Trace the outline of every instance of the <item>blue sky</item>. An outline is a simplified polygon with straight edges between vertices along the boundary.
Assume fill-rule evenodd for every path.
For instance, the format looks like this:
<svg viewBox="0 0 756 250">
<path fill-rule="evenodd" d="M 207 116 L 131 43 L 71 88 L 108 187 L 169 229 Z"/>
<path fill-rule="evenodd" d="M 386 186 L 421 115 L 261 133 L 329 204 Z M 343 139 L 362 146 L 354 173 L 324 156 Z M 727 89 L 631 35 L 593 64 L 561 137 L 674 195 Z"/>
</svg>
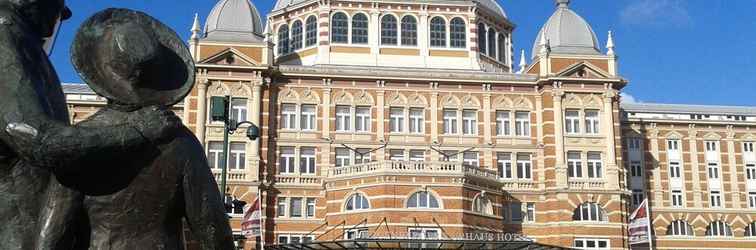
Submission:
<svg viewBox="0 0 756 250">
<path fill-rule="evenodd" d="M 570 7 L 584 17 L 592 26 L 602 44 L 606 43 L 606 34 L 609 29 L 614 31 L 617 54 L 620 58 L 620 73 L 631 82 L 623 91 L 642 102 L 756 106 L 756 21 L 756 0 L 573 0 Z M 199 13 L 202 22 L 217 1 L 213 0 L 67 0 L 75 16 L 63 25 L 52 58 L 62 82 L 81 82 L 71 65 L 69 47 L 77 28 L 84 19 L 98 11 L 110 7 L 120 7 L 141 10 L 159 19 L 173 28 L 186 40 L 190 34 L 190 29 L 194 13 Z M 554 0 L 498 0 L 517 27 L 514 35 L 516 51 L 525 49 L 529 57 L 532 44 L 538 31 L 554 10 Z M 274 0 L 251 0 L 265 16 L 274 3 Z"/>
</svg>

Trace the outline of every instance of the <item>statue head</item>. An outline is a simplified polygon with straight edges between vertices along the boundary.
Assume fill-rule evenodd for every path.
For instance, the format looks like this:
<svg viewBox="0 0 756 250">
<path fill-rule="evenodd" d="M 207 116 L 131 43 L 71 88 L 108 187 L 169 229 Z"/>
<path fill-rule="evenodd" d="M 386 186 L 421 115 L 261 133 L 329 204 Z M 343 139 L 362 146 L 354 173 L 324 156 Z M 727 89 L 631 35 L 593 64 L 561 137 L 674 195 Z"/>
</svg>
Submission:
<svg viewBox="0 0 756 250">
<path fill-rule="evenodd" d="M 6 5 L 15 10 L 34 30 L 42 38 L 53 36 L 60 22 L 71 17 L 71 11 L 65 5 L 65 0 L 0 0 L 0 5 Z"/>
<path fill-rule="evenodd" d="M 141 12 L 124 9 L 108 9 L 92 16 L 84 22 L 77 33 L 72 46 L 72 62 L 84 81 L 98 94 L 108 99 L 110 103 L 132 108 L 137 108 L 156 105 L 161 106 L 169 106 L 182 101 L 194 85 L 194 63 L 188 49 L 175 32 L 157 20 Z"/>
</svg>

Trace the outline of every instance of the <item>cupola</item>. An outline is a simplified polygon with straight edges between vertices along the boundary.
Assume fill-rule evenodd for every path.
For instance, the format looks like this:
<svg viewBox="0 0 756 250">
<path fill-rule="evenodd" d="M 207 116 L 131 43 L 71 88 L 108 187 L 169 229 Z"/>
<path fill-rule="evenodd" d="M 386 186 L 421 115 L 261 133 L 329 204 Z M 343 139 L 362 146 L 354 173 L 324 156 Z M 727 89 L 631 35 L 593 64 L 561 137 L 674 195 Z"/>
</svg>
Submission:
<svg viewBox="0 0 756 250">
<path fill-rule="evenodd" d="M 542 41 L 544 37 L 550 53 L 555 54 L 600 55 L 599 44 L 597 37 L 590 25 L 580 16 L 569 8 L 570 0 L 557 0 L 556 3 L 557 8 L 555 12 L 541 29 L 534 43 L 532 53 L 533 58 L 537 57 L 541 51 Z"/>
<path fill-rule="evenodd" d="M 258 42 L 263 41 L 263 25 L 260 14 L 255 6 L 248 0 L 221 0 L 214 6 L 207 19 L 205 26 L 205 36 L 203 40 L 230 42 Z"/>
</svg>

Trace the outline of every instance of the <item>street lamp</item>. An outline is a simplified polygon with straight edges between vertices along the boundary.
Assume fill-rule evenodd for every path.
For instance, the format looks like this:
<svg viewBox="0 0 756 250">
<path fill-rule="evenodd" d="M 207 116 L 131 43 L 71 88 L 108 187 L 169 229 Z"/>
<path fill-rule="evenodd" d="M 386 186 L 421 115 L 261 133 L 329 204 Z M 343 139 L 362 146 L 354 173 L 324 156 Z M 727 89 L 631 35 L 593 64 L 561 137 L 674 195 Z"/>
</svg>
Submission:
<svg viewBox="0 0 756 250">
<path fill-rule="evenodd" d="M 211 117 L 212 121 L 220 121 L 224 122 L 224 131 L 223 152 L 221 156 L 220 163 L 222 171 L 220 188 L 225 198 L 226 190 L 227 168 L 227 159 L 229 144 L 229 135 L 234 134 L 239 127 L 240 126 L 245 124 L 250 125 L 247 129 L 246 135 L 251 141 L 255 141 L 260 135 L 260 128 L 251 122 L 245 121 L 238 122 L 231 118 L 229 113 L 232 99 L 229 95 L 222 97 L 211 97 Z"/>
</svg>

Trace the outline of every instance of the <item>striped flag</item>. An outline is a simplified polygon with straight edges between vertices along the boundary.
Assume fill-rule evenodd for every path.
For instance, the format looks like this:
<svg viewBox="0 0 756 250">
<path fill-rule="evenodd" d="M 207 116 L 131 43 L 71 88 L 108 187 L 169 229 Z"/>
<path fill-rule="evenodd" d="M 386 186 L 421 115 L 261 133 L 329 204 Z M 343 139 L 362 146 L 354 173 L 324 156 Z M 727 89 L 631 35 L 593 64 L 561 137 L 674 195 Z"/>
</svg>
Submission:
<svg viewBox="0 0 756 250">
<path fill-rule="evenodd" d="M 241 225 L 243 234 L 248 238 L 250 238 L 261 235 L 261 206 L 259 197 L 252 203 L 254 204 L 245 206 L 243 219 Z"/>
<path fill-rule="evenodd" d="M 629 224 L 628 228 L 629 234 L 629 241 L 630 245 L 635 244 L 648 243 L 650 238 L 650 222 L 648 210 L 648 206 L 647 199 L 644 200 L 633 213 L 629 216 Z"/>
</svg>

